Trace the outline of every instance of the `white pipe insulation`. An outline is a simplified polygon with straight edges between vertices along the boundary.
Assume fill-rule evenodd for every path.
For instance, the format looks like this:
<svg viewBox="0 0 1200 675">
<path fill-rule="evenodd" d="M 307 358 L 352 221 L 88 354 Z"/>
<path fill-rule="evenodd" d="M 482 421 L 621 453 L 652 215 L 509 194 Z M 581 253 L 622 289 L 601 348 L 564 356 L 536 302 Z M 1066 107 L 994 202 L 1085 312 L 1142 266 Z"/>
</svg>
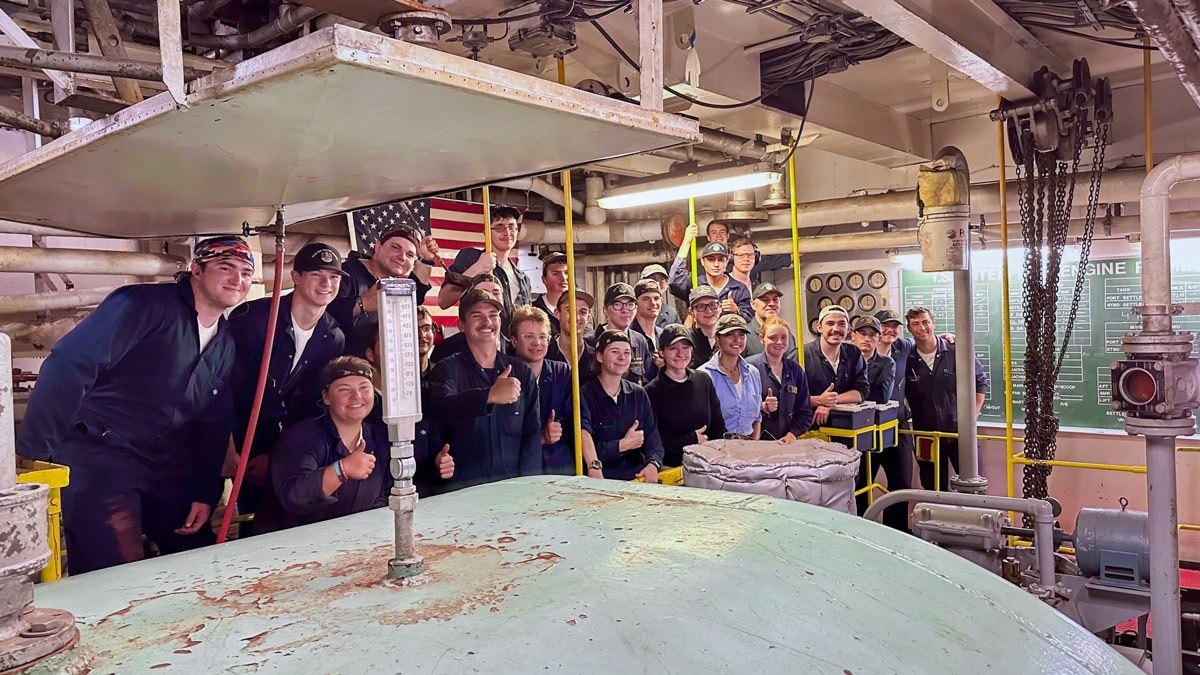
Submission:
<svg viewBox="0 0 1200 675">
<path fill-rule="evenodd" d="M 0 246 L 0 271 L 11 272 L 83 274 L 101 274 L 169 277 L 186 268 L 186 261 L 179 257 L 163 254 L 83 249 L 53 248 L 39 248 L 12 246 Z"/>
<path fill-rule="evenodd" d="M 563 191 L 562 189 L 539 177 L 526 178 L 509 180 L 493 183 L 491 187 L 501 187 L 530 192 L 537 194 L 560 206 L 564 206 Z M 584 214 L 584 203 L 572 196 L 571 203 L 572 213 Z"/>
<path fill-rule="evenodd" d="M 6 315 L 67 309 L 96 305 L 118 287 L 113 286 L 100 288 L 30 293 L 0 296 L 0 315 Z"/>
</svg>

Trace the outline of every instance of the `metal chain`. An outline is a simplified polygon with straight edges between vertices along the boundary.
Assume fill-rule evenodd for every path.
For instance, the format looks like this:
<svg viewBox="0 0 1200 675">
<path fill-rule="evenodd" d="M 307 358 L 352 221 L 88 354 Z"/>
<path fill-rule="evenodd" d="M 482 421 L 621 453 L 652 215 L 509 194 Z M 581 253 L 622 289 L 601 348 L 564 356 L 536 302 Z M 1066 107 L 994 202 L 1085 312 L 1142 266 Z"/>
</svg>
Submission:
<svg viewBox="0 0 1200 675">
<path fill-rule="evenodd" d="M 1085 115 L 1075 115 L 1073 155 L 1067 161 L 1052 154 L 1027 152 L 1025 162 L 1017 167 L 1023 243 L 1026 248 L 1023 300 L 1027 336 L 1025 355 L 1025 456 L 1030 459 L 1052 460 L 1056 453 L 1056 438 L 1061 423 L 1055 408 L 1055 386 L 1071 340 L 1084 288 L 1093 235 L 1109 127 L 1107 123 L 1099 123 L 1091 130 Z M 1081 241 L 1079 262 L 1069 310 L 1065 318 L 1065 334 L 1061 346 L 1057 344 L 1058 298 L 1063 253 L 1068 240 L 1074 192 L 1086 137 L 1095 130 L 1089 191 Z M 1026 497 L 1047 498 L 1051 466 L 1034 464 L 1023 467 L 1023 492 Z"/>
</svg>

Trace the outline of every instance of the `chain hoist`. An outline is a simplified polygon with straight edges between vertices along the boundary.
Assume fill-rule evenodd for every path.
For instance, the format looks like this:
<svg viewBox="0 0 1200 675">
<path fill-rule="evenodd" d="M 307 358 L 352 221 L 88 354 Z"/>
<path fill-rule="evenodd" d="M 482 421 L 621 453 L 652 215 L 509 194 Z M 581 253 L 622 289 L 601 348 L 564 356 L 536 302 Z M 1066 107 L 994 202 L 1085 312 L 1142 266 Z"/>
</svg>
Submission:
<svg viewBox="0 0 1200 675">
<path fill-rule="evenodd" d="M 1086 273 L 1097 212 L 1112 110 L 1111 90 L 1107 78 L 1092 79 L 1086 60 L 1075 60 L 1071 79 L 1060 79 L 1044 67 L 1036 73 L 1031 87 L 1037 99 L 1006 106 L 992 113 L 993 120 L 1004 120 L 1016 170 L 1024 252 L 1024 280 L 1022 306 L 1027 336 L 1024 365 L 1025 457 L 1034 460 L 1054 460 L 1059 419 L 1055 406 L 1055 385 L 1068 350 L 1086 281 Z M 1075 280 L 1065 317 L 1060 315 L 1059 296 L 1064 251 L 1070 238 L 1070 224 L 1079 169 L 1085 147 L 1092 151 L 1088 198 L 1084 215 Z M 1024 465 L 1024 497 L 1047 498 L 1051 467 L 1042 463 Z M 1058 342 L 1059 317 L 1063 319 L 1063 340 Z"/>
</svg>

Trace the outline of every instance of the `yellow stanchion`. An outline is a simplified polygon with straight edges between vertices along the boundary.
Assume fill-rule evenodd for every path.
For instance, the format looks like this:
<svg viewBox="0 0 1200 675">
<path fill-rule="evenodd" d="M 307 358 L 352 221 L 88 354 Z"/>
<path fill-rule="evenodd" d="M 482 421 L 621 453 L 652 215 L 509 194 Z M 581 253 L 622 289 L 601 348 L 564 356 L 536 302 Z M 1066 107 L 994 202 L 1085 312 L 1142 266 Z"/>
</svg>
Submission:
<svg viewBox="0 0 1200 675">
<path fill-rule="evenodd" d="M 690 247 L 691 269 L 691 280 L 693 289 L 698 286 L 698 279 L 699 273 L 697 255 L 697 245 L 698 231 L 697 236 L 692 238 Z M 694 198 L 688 198 L 688 220 L 689 228 L 696 227 L 697 223 L 696 218 L 695 202 Z"/>
<path fill-rule="evenodd" d="M 575 260 L 573 229 L 573 214 L 571 209 L 572 187 L 570 169 L 561 172 L 564 199 L 562 203 L 569 205 L 564 210 L 564 220 L 569 300 L 568 304 L 569 316 L 567 329 L 571 338 L 570 374 L 571 380 L 573 418 L 572 423 L 576 475 L 583 475 L 580 385 L 578 364 L 580 351 L 580 337 L 576 332 L 577 318 Z M 560 56 L 557 60 L 559 84 L 565 84 L 565 62 Z"/>
<path fill-rule="evenodd" d="M 799 246 L 795 157 L 793 152 L 788 159 L 789 202 L 790 208 L 790 221 L 792 240 L 792 254 L 796 325 L 797 357 L 799 363 L 803 368 L 804 362 L 804 337 L 807 333 L 803 314 L 802 291 Z M 798 137 L 794 143 L 799 142 Z"/>
<path fill-rule="evenodd" d="M 485 185 L 482 189 L 483 223 L 484 235 L 484 249 L 486 253 L 493 253 L 491 225 L 491 211 L 490 188 Z"/>
<path fill-rule="evenodd" d="M 1013 429 L 1014 424 L 1013 403 L 1012 344 L 1009 266 L 1009 234 L 1007 209 L 1006 153 L 1004 122 L 999 120 L 996 124 L 997 136 L 999 179 L 1001 256 L 1003 332 L 1003 365 L 1005 377 L 1005 438 L 1006 476 L 1006 496 L 1014 497 L 1015 485 L 1013 456 L 1014 452 Z M 1003 105 L 1003 98 L 998 96 L 997 101 L 998 106 Z M 1016 514 L 1010 511 L 1010 518 L 1015 519 Z"/>
</svg>

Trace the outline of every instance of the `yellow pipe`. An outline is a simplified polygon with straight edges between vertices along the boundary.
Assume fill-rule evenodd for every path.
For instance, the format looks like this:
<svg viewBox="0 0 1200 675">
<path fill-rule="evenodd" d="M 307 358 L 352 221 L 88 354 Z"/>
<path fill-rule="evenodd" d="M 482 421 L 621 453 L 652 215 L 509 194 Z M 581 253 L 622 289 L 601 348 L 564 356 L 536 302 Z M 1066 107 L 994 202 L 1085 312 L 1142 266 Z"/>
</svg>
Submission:
<svg viewBox="0 0 1200 675">
<path fill-rule="evenodd" d="M 1007 214 L 1006 157 L 1004 122 L 1000 121 L 996 125 L 997 129 L 1000 209 L 1000 226 L 1002 245 L 1002 310 L 1004 318 L 1003 322 L 1003 363 L 1005 378 L 1005 423 L 1006 495 L 1010 497 L 1014 496 L 1014 466 L 1012 461 L 1014 448 L 1013 429 L 1013 397 L 1011 311 L 1010 300 L 1008 219 Z M 998 106 L 1003 105 L 1003 97 L 997 97 Z"/>
<path fill-rule="evenodd" d="M 796 338 L 798 346 L 797 357 L 799 363 L 803 368 L 804 362 L 804 338 L 807 334 L 803 314 L 802 292 L 799 245 L 795 157 L 794 151 L 789 158 L 788 163 L 790 218 L 792 241 L 792 249 L 796 326 L 797 334 Z M 798 137 L 794 143 L 798 143 Z"/>
<path fill-rule="evenodd" d="M 482 187 L 482 194 L 484 230 L 484 249 L 486 253 L 492 253 L 493 249 L 492 239 L 490 209 L 491 211 L 490 192 L 490 187 L 486 185 Z"/>
<path fill-rule="evenodd" d="M 1056 467 L 1088 469 L 1144 474 L 1146 470 L 1145 466 L 1079 462 L 1060 460 L 1045 460 L 1029 459 L 1016 454 L 1013 459 L 1014 463 L 1025 465 L 1036 465 Z"/>
<path fill-rule="evenodd" d="M 690 247 L 691 271 L 692 289 L 698 287 L 698 275 L 699 277 L 697 254 L 697 247 L 698 231 L 697 236 L 692 239 Z M 695 201 L 693 197 L 688 199 L 689 228 L 697 227 L 696 218 Z"/>
<path fill-rule="evenodd" d="M 1143 53 L 1143 79 L 1144 101 L 1145 168 L 1148 175 L 1153 167 L 1153 139 L 1152 116 L 1152 91 L 1151 68 L 1151 51 L 1147 48 Z M 1143 46 L 1150 47 L 1149 37 L 1143 37 Z"/>
<path fill-rule="evenodd" d="M 580 383 L 578 366 L 580 337 L 577 333 L 577 306 L 575 292 L 575 257 L 573 231 L 573 214 L 571 209 L 572 189 L 570 169 L 561 172 L 564 199 L 563 203 L 569 205 L 564 210 L 564 225 L 567 263 L 569 324 L 568 328 L 571 339 L 570 371 L 572 396 L 572 425 L 574 434 L 573 439 L 576 475 L 583 475 Z M 559 84 L 565 84 L 565 62 L 560 56 L 557 60 Z"/>
</svg>

